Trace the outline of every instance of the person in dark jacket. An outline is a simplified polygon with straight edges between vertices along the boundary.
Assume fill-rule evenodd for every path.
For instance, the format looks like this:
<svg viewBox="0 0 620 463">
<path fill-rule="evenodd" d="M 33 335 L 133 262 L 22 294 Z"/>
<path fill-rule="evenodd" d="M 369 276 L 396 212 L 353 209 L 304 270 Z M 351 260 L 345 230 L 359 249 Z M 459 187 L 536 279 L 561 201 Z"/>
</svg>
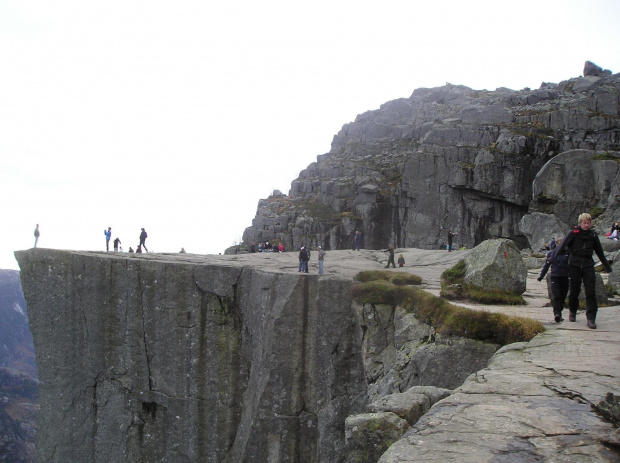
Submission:
<svg viewBox="0 0 620 463">
<path fill-rule="evenodd" d="M 598 309 L 595 290 L 596 278 L 592 254 L 596 254 L 607 272 L 612 272 L 611 267 L 605 256 L 597 234 L 591 228 L 591 215 L 582 212 L 578 219 L 578 225 L 570 231 L 556 248 L 549 261 L 552 266 L 559 257 L 565 248 L 569 248 L 569 276 L 570 280 L 569 289 L 569 321 L 575 322 L 579 303 L 579 297 L 582 281 L 585 288 L 586 298 L 586 310 L 587 326 L 592 329 L 597 329 L 596 318 Z"/>
<path fill-rule="evenodd" d="M 564 304 L 569 288 L 569 255 L 568 248 L 564 248 L 564 250 L 555 260 L 552 266 L 549 261 L 552 256 L 553 252 L 547 253 L 547 259 L 537 280 L 542 281 L 551 266 L 550 284 L 552 297 L 551 298 L 555 322 L 559 323 L 563 321 L 562 314 Z M 554 244 L 558 245 L 561 241 L 561 238 Z"/>
<path fill-rule="evenodd" d="M 148 235 L 144 228 L 141 228 L 141 233 L 139 237 L 140 242 L 139 245 L 140 246 L 147 252 L 148 252 L 148 250 L 145 244 L 145 241 Z"/>
<path fill-rule="evenodd" d="M 394 269 L 395 267 L 394 252 L 394 248 L 392 244 L 390 243 L 388 247 L 387 251 L 389 254 L 388 260 L 387 264 L 385 268 L 389 268 L 390 262 L 392 265 Z"/>
</svg>

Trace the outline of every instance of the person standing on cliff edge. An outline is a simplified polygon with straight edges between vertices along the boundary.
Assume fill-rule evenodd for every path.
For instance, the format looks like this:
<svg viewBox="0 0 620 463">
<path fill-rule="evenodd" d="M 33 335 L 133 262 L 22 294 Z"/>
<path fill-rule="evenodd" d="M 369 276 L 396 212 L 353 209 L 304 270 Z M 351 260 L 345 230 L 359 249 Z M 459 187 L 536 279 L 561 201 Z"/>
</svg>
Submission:
<svg viewBox="0 0 620 463">
<path fill-rule="evenodd" d="M 141 233 L 139 238 L 140 240 L 139 246 L 141 246 L 147 253 L 148 251 L 148 250 L 145 244 L 145 241 L 148 235 L 144 228 L 141 228 Z"/>
<path fill-rule="evenodd" d="M 111 227 L 108 227 L 108 231 L 104 230 L 104 234 L 106 238 L 106 251 L 109 251 L 109 244 L 111 237 Z"/>
<path fill-rule="evenodd" d="M 598 309 L 595 289 L 596 283 L 596 276 L 594 266 L 593 255 L 594 251 L 607 272 L 612 272 L 612 268 L 606 258 L 597 234 L 591 228 L 591 215 L 583 212 L 578 218 L 578 223 L 564 238 L 548 260 L 552 266 L 567 247 L 569 251 L 569 276 L 570 280 L 569 287 L 569 322 L 576 322 L 576 315 L 579 305 L 579 297 L 582 281 L 585 288 L 586 300 L 586 310 L 587 326 L 591 329 L 597 329 L 596 318 Z"/>
<path fill-rule="evenodd" d="M 39 224 L 36 224 L 36 227 L 34 233 L 35 240 L 34 247 L 35 249 L 37 246 L 38 240 L 40 235 L 39 228 Z"/>
</svg>

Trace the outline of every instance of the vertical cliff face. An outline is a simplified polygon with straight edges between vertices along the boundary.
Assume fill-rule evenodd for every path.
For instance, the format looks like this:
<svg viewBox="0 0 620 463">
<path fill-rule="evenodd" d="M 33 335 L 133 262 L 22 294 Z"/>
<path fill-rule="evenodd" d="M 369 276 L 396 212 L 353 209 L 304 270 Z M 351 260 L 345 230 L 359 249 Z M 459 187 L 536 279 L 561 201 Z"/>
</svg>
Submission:
<svg viewBox="0 0 620 463">
<path fill-rule="evenodd" d="M 39 370 L 41 404 L 36 449 L 38 461 L 148 462 L 223 461 L 339 461 L 344 450 L 344 417 L 362 411 L 368 397 L 361 350 L 361 333 L 352 304 L 348 281 L 304 275 L 267 272 L 242 266 L 213 264 L 186 256 L 131 256 L 32 249 L 15 253 L 20 265 L 22 284 L 28 305 Z"/>
</svg>

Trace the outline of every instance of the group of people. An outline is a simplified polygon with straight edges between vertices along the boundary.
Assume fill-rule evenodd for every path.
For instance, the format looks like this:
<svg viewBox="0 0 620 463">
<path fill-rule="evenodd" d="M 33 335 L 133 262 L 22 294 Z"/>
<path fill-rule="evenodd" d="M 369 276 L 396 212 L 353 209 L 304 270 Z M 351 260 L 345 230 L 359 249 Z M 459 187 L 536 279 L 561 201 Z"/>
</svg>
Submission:
<svg viewBox="0 0 620 463">
<path fill-rule="evenodd" d="M 587 213 L 582 213 L 578 219 L 578 225 L 568 232 L 565 237 L 557 240 L 552 239 L 545 263 L 537 280 L 541 282 L 551 267 L 550 283 L 552 304 L 555 322 L 559 323 L 563 321 L 562 313 L 565 300 L 568 293 L 569 321 L 575 322 L 577 311 L 579 307 L 579 298 L 582 282 L 585 289 L 587 326 L 592 329 L 597 329 L 596 320 L 598 308 L 595 289 L 596 285 L 596 276 L 594 266 L 593 254 L 596 253 L 601 263 L 607 272 L 612 272 L 611 266 L 605 256 L 598 236 L 591 228 L 591 216 Z"/>
<path fill-rule="evenodd" d="M 298 273 L 309 273 L 309 269 L 308 265 L 311 257 L 311 253 L 310 249 L 305 246 L 301 246 L 299 253 L 299 264 Z M 326 253 L 321 246 L 318 246 L 318 275 L 324 275 L 324 258 Z"/>
<path fill-rule="evenodd" d="M 148 252 L 148 250 L 145 244 L 145 241 L 148 235 L 144 228 L 141 228 L 141 232 L 139 238 L 139 244 L 135 252 L 138 253 L 142 253 L 143 251 Z M 112 228 L 108 226 L 108 229 L 103 231 L 106 239 L 106 251 L 110 252 L 109 251 L 109 243 L 111 239 L 112 233 Z M 114 252 L 119 252 L 119 246 L 122 253 L 122 247 L 120 247 L 121 241 L 117 236 L 113 242 Z M 133 253 L 135 251 L 130 247 L 128 251 L 129 253 Z"/>
<path fill-rule="evenodd" d="M 258 252 L 285 252 L 285 249 L 283 243 L 275 244 L 271 243 L 267 242 L 259 242 L 258 247 Z M 256 253 L 257 249 L 255 244 L 256 243 L 252 242 L 250 248 L 250 253 Z"/>
<path fill-rule="evenodd" d="M 391 263 L 394 269 L 396 267 L 394 259 L 394 252 L 395 254 L 394 246 L 390 243 L 386 252 L 388 252 L 388 262 L 385 268 L 389 268 L 390 264 Z M 405 263 L 405 260 L 402 254 L 400 254 L 398 260 L 399 267 L 403 267 Z"/>
</svg>

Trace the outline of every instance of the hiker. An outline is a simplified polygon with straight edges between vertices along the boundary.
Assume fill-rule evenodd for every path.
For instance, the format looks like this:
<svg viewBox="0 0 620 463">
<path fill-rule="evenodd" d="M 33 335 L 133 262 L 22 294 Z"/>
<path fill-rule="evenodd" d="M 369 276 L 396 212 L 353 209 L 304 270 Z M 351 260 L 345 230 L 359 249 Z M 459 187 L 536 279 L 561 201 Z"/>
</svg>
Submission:
<svg viewBox="0 0 620 463">
<path fill-rule="evenodd" d="M 448 252 L 451 252 L 453 249 L 453 239 L 456 234 L 450 230 L 449 229 L 448 236 L 448 243 L 447 248 Z"/>
<path fill-rule="evenodd" d="M 304 271 L 304 261 L 306 257 L 305 248 L 303 245 L 300 249 L 299 256 L 298 255 L 299 261 L 299 266 L 298 273 Z"/>
<path fill-rule="evenodd" d="M 318 248 L 318 261 L 319 265 L 318 274 L 323 276 L 324 272 L 324 260 L 325 252 L 320 245 Z"/>
<path fill-rule="evenodd" d="M 551 299 L 555 323 L 559 323 L 563 321 L 562 314 L 564 304 L 569 288 L 569 272 L 570 272 L 568 247 L 564 249 L 560 255 L 559 253 L 552 266 L 549 261 L 552 256 L 553 252 L 548 252 L 546 261 L 537 280 L 542 281 L 548 271 L 551 266 L 550 284 L 551 294 Z M 561 238 L 557 240 L 556 245 L 562 242 Z"/>
<path fill-rule="evenodd" d="M 104 234 L 106 238 L 106 251 L 109 251 L 109 242 L 111 238 L 111 227 L 108 227 L 108 231 L 104 230 Z"/>
<path fill-rule="evenodd" d="M 403 267 L 405 263 L 405 260 L 402 254 L 400 254 L 398 260 L 399 267 Z"/>
<path fill-rule="evenodd" d="M 612 272 L 611 267 L 605 256 L 597 234 L 591 228 L 591 215 L 583 212 L 578 218 L 578 225 L 570 230 L 553 253 L 549 261 L 552 266 L 566 247 L 569 249 L 569 276 L 570 280 L 569 289 L 569 321 L 576 322 L 576 315 L 579 305 L 579 297 L 582 281 L 585 288 L 586 300 L 586 310 L 587 326 L 591 329 L 597 329 L 596 318 L 598 309 L 595 290 L 596 282 L 596 277 L 592 255 L 594 251 L 607 272 Z"/>
<path fill-rule="evenodd" d="M 34 231 L 34 235 L 35 239 L 34 248 L 38 247 L 37 246 L 38 240 L 40 235 L 39 228 L 39 224 L 36 224 L 36 227 Z"/>
<path fill-rule="evenodd" d="M 129 250 L 127 251 L 130 253 L 134 253 L 134 251 L 132 247 L 130 246 Z"/>
<path fill-rule="evenodd" d="M 388 262 L 385 268 L 389 268 L 390 262 L 393 266 L 393 268 L 395 268 L 394 253 L 394 248 L 392 244 L 390 243 L 388 247 L 387 252 L 389 253 Z"/>
<path fill-rule="evenodd" d="M 143 247 L 146 252 L 148 252 L 148 250 L 145 244 L 145 241 L 148 235 L 144 228 L 141 228 L 141 233 L 139 238 L 140 242 L 140 246 Z"/>
<path fill-rule="evenodd" d="M 117 237 L 116 237 L 113 243 L 114 245 L 114 251 L 117 252 L 118 252 L 119 245 L 121 242 L 121 240 Z"/>
<path fill-rule="evenodd" d="M 360 250 L 362 243 L 362 236 L 361 232 L 357 231 L 356 232 L 354 240 L 354 249 L 358 251 L 360 251 Z"/>
</svg>

